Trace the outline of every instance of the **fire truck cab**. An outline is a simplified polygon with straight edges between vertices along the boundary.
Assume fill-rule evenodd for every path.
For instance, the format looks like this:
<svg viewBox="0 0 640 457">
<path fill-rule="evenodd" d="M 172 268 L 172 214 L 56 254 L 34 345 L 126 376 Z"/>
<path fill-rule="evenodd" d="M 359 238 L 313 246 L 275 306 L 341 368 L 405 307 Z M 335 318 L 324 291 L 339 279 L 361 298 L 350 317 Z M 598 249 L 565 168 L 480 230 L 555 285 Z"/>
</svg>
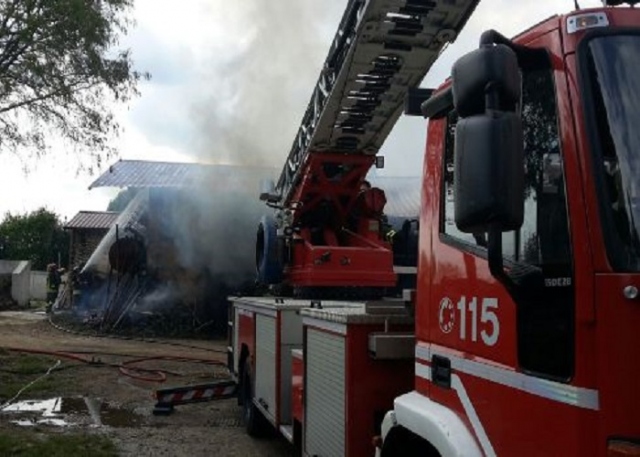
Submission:
<svg viewBox="0 0 640 457">
<path fill-rule="evenodd" d="M 635 357 L 640 347 L 640 22 L 640 9 L 603 7 L 552 17 L 511 40 L 491 30 L 482 35 L 480 48 L 456 61 L 450 79 L 421 106 L 429 122 L 424 167 L 418 272 L 415 308 L 415 391 L 397 397 L 383 421 L 379 452 L 383 457 L 398 455 L 445 456 L 640 456 L 640 365 Z"/>
</svg>

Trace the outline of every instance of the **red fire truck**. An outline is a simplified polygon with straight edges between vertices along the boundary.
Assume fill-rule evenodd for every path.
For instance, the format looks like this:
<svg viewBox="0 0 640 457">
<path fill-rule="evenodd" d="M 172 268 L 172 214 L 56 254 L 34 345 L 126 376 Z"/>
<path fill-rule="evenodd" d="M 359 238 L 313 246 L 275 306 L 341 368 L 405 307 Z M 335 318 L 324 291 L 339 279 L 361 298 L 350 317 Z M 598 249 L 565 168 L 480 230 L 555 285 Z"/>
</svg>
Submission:
<svg viewBox="0 0 640 457">
<path fill-rule="evenodd" d="M 492 30 L 481 35 L 480 48 L 460 58 L 452 68 L 452 77 L 435 91 L 411 91 L 405 109 L 412 113 L 417 105 L 429 122 L 424 166 L 415 288 L 400 295 L 393 289 L 400 274 L 410 272 L 411 264 L 397 265 L 397 246 L 403 239 L 388 236 L 383 190 L 361 186 L 370 167 L 382 161 L 375 156 L 406 102 L 408 89 L 417 86 L 446 43 L 453 41 L 479 1 L 467 0 L 351 0 L 280 180 L 261 195 L 275 210 L 275 217 L 262 220 L 257 236 L 257 265 L 261 281 L 298 296 L 231 298 L 229 365 L 237 379 L 248 432 L 257 435 L 275 427 L 309 456 L 540 456 L 640 456 L 640 363 L 633 357 L 640 348 L 640 159 L 640 45 L 640 10 L 607 2 L 601 7 L 549 18 L 511 40 Z M 332 302 L 331 297 L 353 295 L 357 300 Z"/>
</svg>

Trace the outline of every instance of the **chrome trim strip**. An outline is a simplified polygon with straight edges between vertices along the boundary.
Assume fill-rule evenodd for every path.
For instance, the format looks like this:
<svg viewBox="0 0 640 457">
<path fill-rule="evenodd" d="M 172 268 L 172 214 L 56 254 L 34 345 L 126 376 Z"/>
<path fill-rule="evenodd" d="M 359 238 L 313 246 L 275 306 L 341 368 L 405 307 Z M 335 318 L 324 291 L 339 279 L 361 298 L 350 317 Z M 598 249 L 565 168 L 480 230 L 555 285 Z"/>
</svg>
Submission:
<svg viewBox="0 0 640 457">
<path fill-rule="evenodd" d="M 445 348 L 432 346 L 431 348 L 418 344 L 416 348 L 416 358 L 430 363 L 432 354 L 437 354 L 449 359 L 453 370 L 490 381 L 534 395 L 569 405 L 592 410 L 599 410 L 599 394 L 598 390 L 572 386 L 553 381 L 538 378 L 510 370 L 459 357 Z"/>
<path fill-rule="evenodd" d="M 431 370 L 429 366 L 416 362 L 415 365 L 415 373 L 418 377 L 431 381 Z"/>
</svg>

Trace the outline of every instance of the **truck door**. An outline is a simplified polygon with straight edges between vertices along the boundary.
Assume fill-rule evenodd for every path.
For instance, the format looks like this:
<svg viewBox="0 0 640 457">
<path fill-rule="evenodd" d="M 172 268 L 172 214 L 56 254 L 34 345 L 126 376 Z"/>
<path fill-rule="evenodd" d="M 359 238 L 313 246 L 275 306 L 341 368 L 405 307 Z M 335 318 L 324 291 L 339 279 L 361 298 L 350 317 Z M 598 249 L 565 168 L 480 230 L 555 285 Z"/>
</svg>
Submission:
<svg viewBox="0 0 640 457">
<path fill-rule="evenodd" d="M 598 385 L 600 390 L 600 413 L 601 447 L 608 440 L 619 441 L 640 439 L 640 396 L 638 390 L 639 365 L 634 357 L 640 345 L 640 305 L 639 300 L 640 272 L 640 139 L 638 102 L 640 95 L 640 81 L 637 76 L 640 65 L 640 36 L 637 30 L 613 29 L 589 35 L 580 45 L 577 58 L 580 65 L 581 87 L 587 122 L 584 129 L 589 139 L 594 174 L 587 182 L 596 192 L 607 261 L 599 263 L 595 277 L 596 291 Z M 601 241 L 595 236 L 593 245 Z"/>
<path fill-rule="evenodd" d="M 490 275 L 487 260 L 487 233 L 467 234 L 457 230 L 454 220 L 455 196 L 453 192 L 455 127 L 458 117 L 453 111 L 448 114 L 441 173 L 434 173 L 440 190 L 439 228 L 433 239 L 433 269 L 431 274 L 430 331 L 433 383 L 443 388 L 430 388 L 432 398 L 452 407 L 468 419 L 486 455 L 516 455 L 546 455 L 543 443 L 552 443 L 555 450 L 575 438 L 565 432 L 558 438 L 558 430 L 567 431 L 569 415 L 574 415 L 574 406 L 565 394 L 575 390 L 568 384 L 574 372 L 574 317 L 575 311 L 574 270 L 568 217 L 563 153 L 559 133 L 555 83 L 550 58 L 522 64 L 523 90 L 521 110 L 524 130 L 526 183 L 525 192 L 525 221 L 520 230 L 503 234 L 504 261 L 507 268 L 518 265 L 538 267 L 544 275 L 544 287 L 528 287 L 526 282 L 509 292 Z M 558 414 L 548 415 L 549 408 L 556 406 Z M 523 450 L 522 443 L 530 443 L 532 448 Z"/>
</svg>

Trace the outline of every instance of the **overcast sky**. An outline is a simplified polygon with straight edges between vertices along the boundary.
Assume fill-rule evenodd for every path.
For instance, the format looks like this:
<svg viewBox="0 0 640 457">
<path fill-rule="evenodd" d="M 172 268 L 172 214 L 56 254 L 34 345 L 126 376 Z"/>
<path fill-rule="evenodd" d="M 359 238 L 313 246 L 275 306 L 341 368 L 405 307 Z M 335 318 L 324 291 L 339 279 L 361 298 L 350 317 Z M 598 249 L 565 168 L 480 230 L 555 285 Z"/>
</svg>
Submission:
<svg viewBox="0 0 640 457">
<path fill-rule="evenodd" d="M 136 0 L 135 16 L 137 23 L 124 44 L 131 47 L 138 68 L 152 72 L 153 79 L 141 86 L 141 96 L 117 111 L 125 132 L 117 142 L 120 158 L 129 159 L 272 165 L 280 167 L 288 152 L 347 0 L 237 0 Z M 96 176 L 76 173 L 78 160 L 60 151 L 31 163 L 0 150 L 0 217 L 6 212 L 25 212 L 44 206 L 70 219 L 78 210 L 104 210 L 117 189 L 87 189 Z M 556 13 L 564 13 L 573 9 L 573 0 L 539 0 L 535 1 L 483 0 L 456 42 L 444 53 L 425 79 L 423 86 L 434 87 L 446 77 L 455 58 L 475 48 L 482 31 L 493 27 L 508 37 Z M 381 152 L 386 156 L 386 175 L 415 175 L 421 171 L 425 136 L 424 120 L 413 118 L 400 120 Z M 581 7 L 600 6 L 599 0 L 580 0 Z M 25 165 L 32 169 L 27 176 L 23 171 Z"/>
</svg>

